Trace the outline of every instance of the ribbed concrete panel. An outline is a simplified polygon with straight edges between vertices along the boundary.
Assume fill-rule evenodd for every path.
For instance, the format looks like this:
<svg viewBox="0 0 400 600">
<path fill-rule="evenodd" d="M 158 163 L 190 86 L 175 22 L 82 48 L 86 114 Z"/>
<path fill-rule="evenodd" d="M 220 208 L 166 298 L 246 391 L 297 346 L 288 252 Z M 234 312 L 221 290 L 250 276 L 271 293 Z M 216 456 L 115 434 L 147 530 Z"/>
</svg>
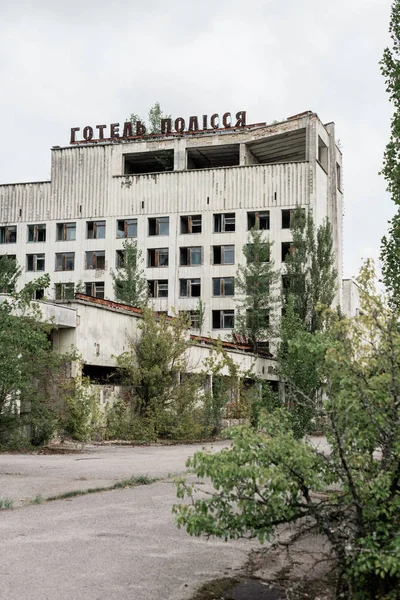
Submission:
<svg viewBox="0 0 400 600">
<path fill-rule="evenodd" d="M 50 182 L 42 182 L 38 183 L 30 183 L 18 184 L 0 185 L 0 222 L 5 223 L 15 223 L 19 221 L 36 221 L 48 219 L 50 203 L 50 194 L 51 186 Z"/>
</svg>

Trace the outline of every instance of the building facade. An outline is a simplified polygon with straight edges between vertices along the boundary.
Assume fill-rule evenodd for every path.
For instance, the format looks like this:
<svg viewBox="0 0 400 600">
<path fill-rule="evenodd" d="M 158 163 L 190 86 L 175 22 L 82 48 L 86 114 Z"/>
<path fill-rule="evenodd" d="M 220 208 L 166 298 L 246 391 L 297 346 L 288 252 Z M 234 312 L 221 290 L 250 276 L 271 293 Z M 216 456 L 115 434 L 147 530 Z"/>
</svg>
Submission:
<svg viewBox="0 0 400 600">
<path fill-rule="evenodd" d="M 335 140 L 334 123 L 323 124 L 315 113 L 306 112 L 279 123 L 234 126 L 225 122 L 225 128 L 171 132 L 170 128 L 160 135 L 116 137 L 115 123 L 113 138 L 93 140 L 84 128 L 87 140 L 73 143 L 69 147 L 52 147 L 51 181 L 0 185 L 0 255 L 14 256 L 23 270 L 21 285 L 45 272 L 51 276 L 51 288 L 44 291 L 46 297 L 60 300 L 72 298 L 77 288 L 88 295 L 114 300 L 112 272 L 123 260 L 123 242 L 134 239 L 142 252 L 143 266 L 155 311 L 191 311 L 194 321 L 199 298 L 205 303 L 203 333 L 228 338 L 234 326 L 235 311 L 234 278 L 238 264 L 244 261 L 242 249 L 247 240 L 248 231 L 257 223 L 273 243 L 271 256 L 277 268 L 282 268 L 291 241 L 290 212 L 298 204 L 312 211 L 317 226 L 327 217 L 332 222 L 337 271 L 342 274 L 342 157 Z M 341 295 L 341 284 L 338 280 L 338 300 Z"/>
</svg>

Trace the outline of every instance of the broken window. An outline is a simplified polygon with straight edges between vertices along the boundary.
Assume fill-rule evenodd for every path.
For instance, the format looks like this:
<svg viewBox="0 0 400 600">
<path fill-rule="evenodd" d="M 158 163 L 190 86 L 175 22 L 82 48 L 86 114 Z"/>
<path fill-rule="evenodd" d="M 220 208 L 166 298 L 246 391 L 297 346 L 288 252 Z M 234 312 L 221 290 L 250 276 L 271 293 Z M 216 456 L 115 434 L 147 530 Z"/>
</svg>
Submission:
<svg viewBox="0 0 400 600">
<path fill-rule="evenodd" d="M 155 298 L 168 298 L 168 280 L 148 280 L 149 293 L 150 297 Z"/>
<path fill-rule="evenodd" d="M 158 249 L 148 249 L 148 267 L 167 267 L 169 260 L 169 252 L 168 248 L 162 248 Z"/>
<path fill-rule="evenodd" d="M 227 144 L 225 145 L 214 145 L 203 147 L 196 147 L 187 149 L 187 169 L 198 169 L 222 167 L 232 166 L 236 166 L 240 164 L 240 144 Z"/>
<path fill-rule="evenodd" d="M 76 222 L 70 222 L 68 223 L 58 223 L 56 227 L 56 241 L 72 241 L 76 239 Z"/>
<path fill-rule="evenodd" d="M 36 300 L 38 301 L 43 299 L 44 297 L 44 289 L 42 288 L 34 290 L 34 291 L 32 295 L 32 300 Z"/>
<path fill-rule="evenodd" d="M 105 270 L 105 251 L 90 251 L 85 253 L 85 269 L 90 269 Z"/>
<path fill-rule="evenodd" d="M 137 219 L 124 219 L 117 221 L 117 238 L 126 238 L 137 237 Z"/>
<path fill-rule="evenodd" d="M 224 246 L 212 246 L 213 265 L 223 265 L 234 264 L 235 258 L 235 249 L 234 245 L 228 245 Z"/>
<path fill-rule="evenodd" d="M 214 233 L 221 232 L 235 232 L 235 213 L 225 213 L 223 214 L 214 214 Z"/>
<path fill-rule="evenodd" d="M 148 218 L 149 226 L 149 233 L 148 231 L 149 236 L 169 235 L 169 217 L 160 217 L 156 218 Z"/>
<path fill-rule="evenodd" d="M 261 230 L 270 230 L 270 215 L 269 211 L 259 211 L 261 212 L 255 211 L 257 212 L 247 212 L 247 222 L 248 220 L 247 226 L 248 230 L 255 228 Z"/>
<path fill-rule="evenodd" d="M 202 233 L 202 215 L 192 215 L 190 216 L 181 216 L 180 221 L 180 234 L 193 233 Z"/>
<path fill-rule="evenodd" d="M 27 271 L 44 271 L 45 269 L 45 254 L 28 254 L 27 257 Z"/>
<path fill-rule="evenodd" d="M 286 258 L 286 257 L 289 253 L 293 253 L 294 249 L 293 243 L 291 242 L 282 242 L 281 247 L 281 261 L 284 262 Z"/>
<path fill-rule="evenodd" d="M 69 253 L 56 253 L 56 262 L 55 271 L 70 271 L 74 270 L 74 259 L 75 255 L 74 251 Z"/>
<path fill-rule="evenodd" d="M 106 223 L 105 221 L 89 221 L 91 222 L 87 222 L 87 238 L 90 239 L 105 239 Z"/>
<path fill-rule="evenodd" d="M 46 226 L 47 225 L 44 224 L 40 225 L 28 225 L 28 242 L 45 242 L 46 240 Z"/>
<path fill-rule="evenodd" d="M 56 300 L 64 300 L 73 299 L 74 297 L 74 283 L 59 283 L 55 284 L 55 296 Z"/>
<path fill-rule="evenodd" d="M 202 247 L 180 247 L 180 266 L 196 266 L 202 264 Z"/>
<path fill-rule="evenodd" d="M 0 227 L 0 242 L 1 244 L 16 243 L 17 239 L 17 226 L 3 226 L 5 227 Z"/>
<path fill-rule="evenodd" d="M 221 278 L 213 278 L 212 282 L 213 284 L 213 296 L 234 296 L 234 277 L 223 277 Z"/>
<path fill-rule="evenodd" d="M 283 209 L 282 212 L 282 226 L 281 224 L 282 229 L 290 229 L 291 225 L 291 220 L 293 212 L 293 210 L 291 209 Z"/>
<path fill-rule="evenodd" d="M 193 329 L 200 329 L 201 323 L 200 318 L 200 314 L 198 310 L 193 310 L 189 311 L 179 311 L 179 315 L 184 317 L 188 319 L 190 328 Z"/>
<path fill-rule="evenodd" d="M 328 170 L 328 148 L 321 138 L 318 135 L 318 162 L 325 171 L 326 173 Z"/>
<path fill-rule="evenodd" d="M 198 278 L 194 279 L 180 279 L 180 297 L 201 297 L 201 280 Z"/>
<path fill-rule="evenodd" d="M 155 173 L 157 172 L 172 171 L 174 168 L 174 150 L 157 150 L 159 151 L 141 152 L 124 155 L 124 175 L 135 174 Z"/>
<path fill-rule="evenodd" d="M 212 310 L 212 329 L 234 329 L 234 310 Z"/>
<path fill-rule="evenodd" d="M 105 296 L 105 286 L 104 282 L 88 282 L 86 283 L 85 284 L 85 294 L 89 296 L 100 298 L 104 298 Z"/>
</svg>

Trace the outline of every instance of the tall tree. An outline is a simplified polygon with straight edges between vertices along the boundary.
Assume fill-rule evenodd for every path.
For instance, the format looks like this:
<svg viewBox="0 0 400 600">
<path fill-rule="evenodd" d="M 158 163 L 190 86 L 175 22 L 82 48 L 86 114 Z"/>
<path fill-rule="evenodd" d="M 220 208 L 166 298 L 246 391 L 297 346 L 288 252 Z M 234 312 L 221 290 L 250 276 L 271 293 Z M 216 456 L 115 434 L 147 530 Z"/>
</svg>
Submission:
<svg viewBox="0 0 400 600">
<path fill-rule="evenodd" d="M 394 107 L 394 113 L 391 122 L 391 135 L 384 154 L 383 167 L 381 172 L 386 180 L 387 188 L 395 204 L 400 206 L 400 89 L 399 85 L 400 75 L 400 0 L 395 0 L 392 5 L 389 29 L 392 41 L 392 48 L 386 48 L 380 63 L 382 73 L 384 77 L 389 98 Z M 394 305 L 400 306 L 400 207 L 391 221 L 388 234 L 382 238 L 381 253 L 383 280 L 390 294 Z"/>
<path fill-rule="evenodd" d="M 164 113 L 161 108 L 160 103 L 157 101 L 149 110 L 147 123 L 143 122 L 140 116 L 134 113 L 133 112 L 127 120 L 132 122 L 135 127 L 137 122 L 142 122 L 146 127 L 146 132 L 150 134 L 157 134 L 161 133 L 161 120 L 166 118 L 170 118 L 171 116 Z"/>
<path fill-rule="evenodd" d="M 15 291 L 17 281 L 21 273 L 21 268 L 17 264 L 15 260 L 10 258 L 6 255 L 0 258 L 0 293 L 5 293 L 9 294 Z"/>
<path fill-rule="evenodd" d="M 148 285 L 143 270 L 140 265 L 142 261 L 142 254 L 135 241 L 127 240 L 123 242 L 123 253 L 121 263 L 118 267 L 116 272 L 112 271 L 114 290 L 116 300 L 135 307 L 142 307 L 147 305 L 148 299 Z"/>
<path fill-rule="evenodd" d="M 327 218 L 316 230 L 313 217 L 310 211 L 306 211 L 298 206 L 292 213 L 291 228 L 293 244 L 285 259 L 286 269 L 286 298 L 291 295 L 293 299 L 294 312 L 298 315 L 306 330 L 312 332 L 319 330 L 322 326 L 322 315 L 318 305 L 330 306 L 334 299 L 337 286 L 337 272 L 334 266 L 335 262 L 333 243 L 332 226 Z"/>
<path fill-rule="evenodd" d="M 271 244 L 269 240 L 259 229 L 254 228 L 249 232 L 247 244 L 243 245 L 243 252 L 245 259 L 245 264 L 239 264 L 235 279 L 235 289 L 237 308 L 237 313 L 235 321 L 235 331 L 246 337 L 256 353 L 260 342 L 269 341 L 273 334 L 272 322 L 273 318 L 273 310 L 278 302 L 274 289 L 280 277 L 279 273 L 275 269 L 274 262 L 270 256 Z"/>
</svg>

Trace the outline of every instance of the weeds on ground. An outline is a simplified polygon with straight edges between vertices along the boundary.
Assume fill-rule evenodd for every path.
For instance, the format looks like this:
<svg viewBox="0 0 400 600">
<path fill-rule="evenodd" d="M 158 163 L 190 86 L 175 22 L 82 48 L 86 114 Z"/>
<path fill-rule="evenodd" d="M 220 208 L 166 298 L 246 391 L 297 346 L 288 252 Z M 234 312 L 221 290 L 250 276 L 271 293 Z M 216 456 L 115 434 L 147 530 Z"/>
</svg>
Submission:
<svg viewBox="0 0 400 600">
<path fill-rule="evenodd" d="M 6 498 L 4 499 L 0 499 L 0 510 L 4 510 L 11 509 L 13 506 L 14 502 L 12 499 Z"/>
</svg>

